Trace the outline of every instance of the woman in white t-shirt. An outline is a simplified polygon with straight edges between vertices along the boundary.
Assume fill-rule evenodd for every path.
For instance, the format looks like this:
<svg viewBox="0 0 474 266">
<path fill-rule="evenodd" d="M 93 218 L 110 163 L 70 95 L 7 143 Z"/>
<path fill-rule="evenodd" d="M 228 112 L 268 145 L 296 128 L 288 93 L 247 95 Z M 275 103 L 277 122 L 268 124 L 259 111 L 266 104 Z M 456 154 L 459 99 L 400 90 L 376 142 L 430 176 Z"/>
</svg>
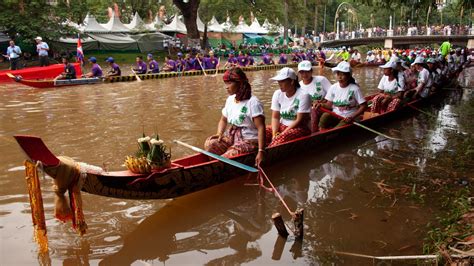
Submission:
<svg viewBox="0 0 474 266">
<path fill-rule="evenodd" d="M 272 140 L 269 146 L 270 147 L 298 138 L 308 135 L 312 132 L 309 127 L 311 104 L 311 98 L 305 91 L 301 90 L 296 73 L 293 69 L 286 67 L 280 70 L 276 76 L 270 79 L 278 82 L 280 89 L 276 90 L 273 95 L 271 107 L 272 111 L 272 117 L 271 128 L 267 128 L 267 137 L 271 132 Z"/>
<path fill-rule="evenodd" d="M 322 76 L 313 76 L 312 65 L 310 61 L 305 60 L 298 64 L 298 73 L 301 77 L 301 81 L 299 82 L 301 89 L 310 95 L 312 101 L 311 116 L 311 131 L 314 132 L 318 131 L 319 118 L 322 114 L 318 108 L 316 108 L 317 105 L 326 101 L 324 98 L 331 85 L 330 81 L 326 77 Z"/>
<path fill-rule="evenodd" d="M 327 102 L 319 105 L 325 108 L 333 111 L 338 117 L 333 114 L 326 112 L 321 116 L 319 124 L 320 130 L 325 130 L 330 128 L 344 125 L 351 122 L 359 117 L 366 110 L 367 106 L 366 100 L 365 100 L 359 87 L 352 76 L 350 64 L 347 62 L 341 62 L 331 70 L 337 74 L 337 82 L 331 86 L 325 97 Z M 339 117 L 343 117 L 342 121 Z"/>
<path fill-rule="evenodd" d="M 232 157 L 244 153 L 248 153 L 258 151 L 256 158 L 256 164 L 259 165 L 264 158 L 265 146 L 265 121 L 263 105 L 251 92 L 251 87 L 245 74 L 241 68 L 231 68 L 224 73 L 223 79 L 229 96 L 222 111 L 222 115 L 217 127 L 217 134 L 209 137 L 204 144 L 206 150 L 225 157 Z"/>
<path fill-rule="evenodd" d="M 413 89 L 415 93 L 414 93 L 413 97 L 419 97 L 424 98 L 428 97 L 430 93 L 430 89 L 432 85 L 432 80 L 430 76 L 429 71 L 423 66 L 425 62 L 424 63 L 424 58 L 418 56 L 412 64 L 415 68 L 418 73 L 417 86 Z"/>
<path fill-rule="evenodd" d="M 389 62 L 379 67 L 383 69 L 384 76 L 381 79 L 378 85 L 379 92 L 372 100 L 371 112 L 381 114 L 390 111 L 394 110 L 400 106 L 402 94 L 404 90 L 404 85 L 400 83 L 397 69 L 397 65 L 396 61 L 389 61 Z"/>
</svg>

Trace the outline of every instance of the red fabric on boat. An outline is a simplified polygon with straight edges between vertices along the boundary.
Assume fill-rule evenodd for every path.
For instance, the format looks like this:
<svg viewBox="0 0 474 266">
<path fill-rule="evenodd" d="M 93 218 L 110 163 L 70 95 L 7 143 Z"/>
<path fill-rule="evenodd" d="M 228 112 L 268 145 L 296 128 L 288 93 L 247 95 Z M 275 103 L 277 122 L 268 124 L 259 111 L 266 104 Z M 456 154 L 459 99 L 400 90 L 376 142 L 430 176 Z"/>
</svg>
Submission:
<svg viewBox="0 0 474 266">
<path fill-rule="evenodd" d="M 45 67 L 34 67 L 26 68 L 18 70 L 4 70 L 0 71 L 0 83 L 15 82 L 11 78 L 6 75 L 6 73 L 10 73 L 16 76 L 19 75 L 23 77 L 23 79 L 31 80 L 40 79 L 53 79 L 64 71 L 64 64 L 55 64 Z M 81 68 L 79 63 L 73 63 L 76 70 L 76 74 L 79 78 L 82 74 Z"/>
</svg>

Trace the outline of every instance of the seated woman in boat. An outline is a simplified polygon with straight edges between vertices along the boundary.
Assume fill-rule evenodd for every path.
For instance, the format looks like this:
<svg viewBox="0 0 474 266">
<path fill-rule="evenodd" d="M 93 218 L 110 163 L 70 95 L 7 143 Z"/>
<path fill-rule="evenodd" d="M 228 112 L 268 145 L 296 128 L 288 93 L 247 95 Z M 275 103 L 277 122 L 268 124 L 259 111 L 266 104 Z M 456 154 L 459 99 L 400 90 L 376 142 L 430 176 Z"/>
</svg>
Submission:
<svg viewBox="0 0 474 266">
<path fill-rule="evenodd" d="M 298 138 L 308 135 L 311 133 L 309 126 L 311 106 L 311 99 L 310 95 L 300 88 L 297 75 L 293 69 L 286 67 L 280 70 L 276 76 L 271 78 L 273 80 L 278 82 L 280 89 L 276 90 L 273 95 L 271 107 L 272 113 L 271 128 L 267 128 L 267 137 L 271 132 L 272 140 L 269 146 L 273 146 Z"/>
<path fill-rule="evenodd" d="M 62 57 L 62 62 L 64 65 L 64 71 L 58 76 L 53 80 L 64 79 L 76 79 L 76 71 L 73 64 L 72 65 L 66 57 Z"/>
<path fill-rule="evenodd" d="M 368 65 L 372 65 L 375 64 L 376 57 L 375 56 L 373 52 L 372 51 L 368 51 L 367 53 L 366 62 Z"/>
<path fill-rule="evenodd" d="M 361 116 L 367 108 L 367 104 L 365 99 L 363 96 L 360 88 L 352 76 L 351 68 L 349 62 L 342 61 L 335 67 L 331 70 L 336 73 L 337 82 L 330 87 L 325 98 L 328 102 L 318 105 L 332 111 L 337 115 L 344 118 L 341 119 L 333 114 L 326 112 L 320 117 L 319 126 L 320 130 L 325 130 L 335 126 L 338 127 L 350 123 Z"/>
<path fill-rule="evenodd" d="M 314 132 L 318 131 L 319 118 L 321 114 L 320 110 L 316 106 L 326 101 L 324 98 L 331 85 L 330 81 L 326 77 L 322 76 L 313 76 L 313 70 L 311 62 L 307 60 L 298 63 L 298 73 L 301 77 L 301 81 L 299 82 L 301 89 L 310 95 L 312 103 L 311 114 L 311 131 Z"/>
<path fill-rule="evenodd" d="M 384 76 L 381 79 L 378 85 L 379 92 L 372 100 L 371 112 L 381 114 L 390 111 L 394 110 L 400 106 L 402 96 L 404 89 L 404 80 L 399 81 L 399 74 L 397 68 L 397 63 L 394 61 L 389 61 L 389 62 L 379 67 L 383 69 Z"/>
<path fill-rule="evenodd" d="M 217 127 L 217 134 L 210 137 L 204 142 L 205 149 L 213 153 L 221 155 L 225 157 L 231 157 L 239 154 L 258 151 L 256 158 L 256 165 L 260 164 L 264 157 L 265 139 L 265 120 L 262 103 L 256 97 L 252 95 L 251 86 L 243 70 L 239 68 L 231 68 L 224 73 L 223 79 L 229 96 L 222 111 L 222 115 Z"/>
<path fill-rule="evenodd" d="M 418 77 L 416 83 L 416 87 L 410 91 L 408 93 L 407 91 L 408 95 L 407 97 L 415 98 L 419 97 L 424 98 L 428 97 L 430 93 L 430 89 L 432 85 L 432 80 L 428 70 L 424 67 L 425 62 L 423 57 L 417 57 L 413 63 L 412 64 L 418 74 Z"/>
<path fill-rule="evenodd" d="M 92 66 L 91 71 L 83 75 L 83 77 L 90 78 L 97 77 L 101 77 L 103 76 L 103 72 L 99 64 L 97 64 L 97 59 L 94 57 L 90 57 L 89 60 L 93 65 Z"/>
<path fill-rule="evenodd" d="M 112 57 L 108 57 L 106 60 L 106 61 L 110 66 L 111 69 L 107 72 L 107 77 L 117 76 L 121 76 L 121 70 L 119 66 L 119 65 L 114 62 L 114 58 Z"/>
</svg>

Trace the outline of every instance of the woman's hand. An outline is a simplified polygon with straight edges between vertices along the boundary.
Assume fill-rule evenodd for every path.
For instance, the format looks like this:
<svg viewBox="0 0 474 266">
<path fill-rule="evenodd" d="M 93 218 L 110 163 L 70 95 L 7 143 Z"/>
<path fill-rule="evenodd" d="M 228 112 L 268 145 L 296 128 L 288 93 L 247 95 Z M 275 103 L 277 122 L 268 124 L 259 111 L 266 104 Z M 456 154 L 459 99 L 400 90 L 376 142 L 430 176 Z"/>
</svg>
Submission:
<svg viewBox="0 0 474 266">
<path fill-rule="evenodd" d="M 345 117 L 343 120 L 348 123 L 352 123 L 354 119 L 354 117 L 352 116 L 347 116 L 349 117 Z"/>
</svg>

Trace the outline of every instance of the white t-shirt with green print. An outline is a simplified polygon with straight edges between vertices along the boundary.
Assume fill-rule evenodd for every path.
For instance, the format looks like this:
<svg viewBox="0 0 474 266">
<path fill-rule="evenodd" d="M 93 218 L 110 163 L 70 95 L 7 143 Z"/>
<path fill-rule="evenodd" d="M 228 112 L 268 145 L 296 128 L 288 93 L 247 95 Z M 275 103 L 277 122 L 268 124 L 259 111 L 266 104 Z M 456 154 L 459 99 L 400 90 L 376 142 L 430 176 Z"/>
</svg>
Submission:
<svg viewBox="0 0 474 266">
<path fill-rule="evenodd" d="M 310 95 L 300 88 L 298 88 L 292 97 L 287 97 L 286 94 L 279 89 L 274 92 L 272 99 L 271 110 L 280 112 L 280 123 L 284 125 L 289 126 L 296 118 L 298 113 L 310 113 L 311 109 L 311 99 Z"/>
<path fill-rule="evenodd" d="M 235 101 L 235 94 L 228 97 L 225 105 L 222 111 L 222 115 L 227 118 L 228 123 L 235 126 L 242 128 L 242 137 L 247 140 L 253 140 L 258 139 L 258 131 L 253 121 L 253 118 L 264 114 L 263 104 L 259 101 L 257 97 L 253 96 L 252 95 L 250 99 L 238 102 Z"/>
<path fill-rule="evenodd" d="M 325 77 L 323 76 L 314 76 L 313 75 L 312 80 L 309 84 L 305 85 L 302 80 L 300 83 L 301 89 L 307 92 L 311 97 L 312 101 L 325 99 L 324 98 L 331 85 L 330 81 Z"/>
<path fill-rule="evenodd" d="M 384 91 L 386 93 L 394 95 L 395 94 L 401 91 L 403 91 L 403 89 L 400 85 L 398 80 L 394 78 L 391 82 L 389 79 L 389 77 L 384 75 L 381 79 L 379 83 L 377 88 L 380 90 Z"/>
<path fill-rule="evenodd" d="M 339 82 L 337 82 L 331 86 L 325 98 L 327 100 L 333 103 L 333 111 L 337 114 L 343 117 L 348 117 L 357 111 L 359 105 L 366 101 L 362 94 L 360 88 L 355 84 L 349 84 L 347 87 L 343 88 L 340 87 Z"/>
</svg>

